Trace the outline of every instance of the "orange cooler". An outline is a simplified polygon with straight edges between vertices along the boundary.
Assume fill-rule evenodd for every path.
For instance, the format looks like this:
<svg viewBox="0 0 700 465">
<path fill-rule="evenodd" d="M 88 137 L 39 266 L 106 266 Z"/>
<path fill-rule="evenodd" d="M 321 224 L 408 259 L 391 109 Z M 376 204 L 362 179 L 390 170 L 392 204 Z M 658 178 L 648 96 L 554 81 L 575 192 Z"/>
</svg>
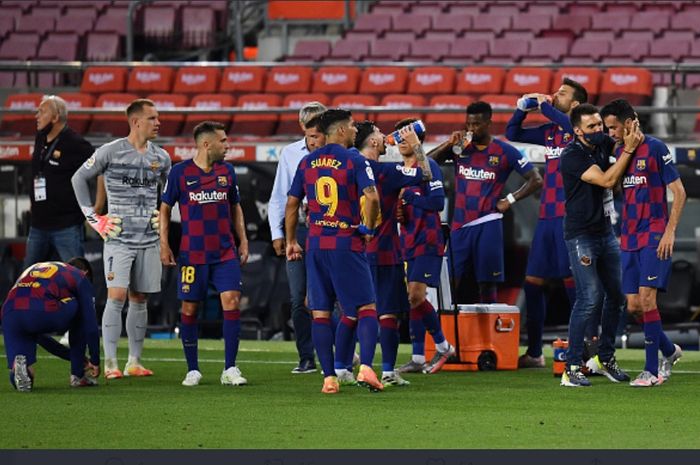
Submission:
<svg viewBox="0 0 700 465">
<path fill-rule="evenodd" d="M 448 361 L 442 369 L 447 371 L 516 370 L 517 366 L 519 344 L 520 312 L 518 307 L 505 304 L 472 304 L 470 305 L 458 305 L 458 311 L 459 348 L 460 354 L 459 361 Z M 452 310 L 442 310 L 440 317 L 443 332 L 448 340 L 456 347 L 454 323 L 454 314 Z M 435 354 L 435 345 L 431 336 L 427 333 L 425 344 L 426 360 L 430 360 Z"/>
</svg>

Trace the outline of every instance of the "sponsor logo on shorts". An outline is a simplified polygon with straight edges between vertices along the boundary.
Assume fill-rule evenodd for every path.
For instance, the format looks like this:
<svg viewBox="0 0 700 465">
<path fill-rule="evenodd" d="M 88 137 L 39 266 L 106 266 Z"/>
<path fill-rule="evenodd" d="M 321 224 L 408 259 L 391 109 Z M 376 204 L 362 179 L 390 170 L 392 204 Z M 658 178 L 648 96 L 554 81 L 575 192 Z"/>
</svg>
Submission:
<svg viewBox="0 0 700 465">
<path fill-rule="evenodd" d="M 189 293 L 190 291 L 190 285 L 186 284 L 183 284 L 181 288 L 182 292 L 185 293 Z"/>
<path fill-rule="evenodd" d="M 502 274 L 502 272 L 500 271 L 496 271 L 498 272 L 492 272 L 492 274 L 495 278 L 496 277 Z"/>
<path fill-rule="evenodd" d="M 114 280 L 115 276 L 115 273 L 111 271 L 107 274 L 106 278 L 109 282 L 110 281 Z"/>
<path fill-rule="evenodd" d="M 657 276 L 647 276 L 647 280 L 649 281 L 653 281 L 657 279 L 659 277 Z"/>
</svg>

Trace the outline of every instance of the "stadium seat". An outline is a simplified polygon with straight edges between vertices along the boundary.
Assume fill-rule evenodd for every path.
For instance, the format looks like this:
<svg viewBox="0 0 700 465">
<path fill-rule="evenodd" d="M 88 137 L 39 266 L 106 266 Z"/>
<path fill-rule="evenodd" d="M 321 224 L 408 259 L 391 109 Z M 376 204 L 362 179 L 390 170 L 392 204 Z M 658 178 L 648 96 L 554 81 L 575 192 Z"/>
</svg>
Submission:
<svg viewBox="0 0 700 465">
<path fill-rule="evenodd" d="M 616 98 L 623 98 L 628 99 L 631 105 L 643 105 L 650 102 L 653 90 L 652 85 L 652 77 L 650 71 L 642 68 L 622 67 L 618 68 L 611 68 L 605 71 L 602 78 L 600 93 L 598 104 L 604 104 Z"/>
<path fill-rule="evenodd" d="M 517 62 L 524 56 L 528 54 L 529 50 L 529 42 L 516 39 L 495 39 L 492 44 L 491 51 L 488 58 L 503 59 L 506 61 L 510 61 Z"/>
<path fill-rule="evenodd" d="M 295 44 L 294 53 L 286 58 L 286 61 L 320 61 L 331 53 L 331 45 L 329 41 L 325 40 L 300 40 Z"/>
<path fill-rule="evenodd" d="M 120 36 L 125 36 L 127 31 L 128 6 L 112 6 L 107 8 L 106 8 L 102 15 L 99 15 L 95 23 L 95 31 L 100 32 L 110 32 L 118 34 Z"/>
<path fill-rule="evenodd" d="M 49 32 L 53 31 L 55 28 L 55 18 L 48 16 L 38 16 L 31 14 L 22 16 L 16 21 L 15 30 L 18 32 L 34 32 L 42 36 Z"/>
<path fill-rule="evenodd" d="M 74 33 L 64 33 L 54 32 L 48 34 L 46 39 L 42 42 L 36 57 L 37 59 L 48 60 L 73 61 L 77 60 L 78 54 L 79 36 Z"/>
<path fill-rule="evenodd" d="M 686 30 L 694 32 L 700 19 L 700 10 L 695 14 L 684 12 L 679 12 L 670 17 L 670 21 L 669 25 L 670 29 L 675 30 Z"/>
<path fill-rule="evenodd" d="M 393 17 L 393 25 L 391 30 L 396 31 L 408 31 L 413 32 L 417 35 L 422 35 L 427 30 L 431 29 L 432 23 L 432 15 L 416 13 L 412 11 L 411 13 L 400 14 Z"/>
<path fill-rule="evenodd" d="M 309 67 L 299 66 L 285 66 L 283 67 L 274 67 L 269 70 L 265 90 L 266 93 L 277 93 L 281 94 L 298 93 L 303 93 L 308 92 L 311 86 L 311 82 L 313 70 Z"/>
<path fill-rule="evenodd" d="M 314 74 L 311 92 L 323 93 L 330 95 L 345 94 L 350 94 L 357 91 L 360 78 L 361 69 L 357 67 L 332 67 L 328 66 L 319 68 Z"/>
<path fill-rule="evenodd" d="M 484 101 L 490 104 L 494 110 L 500 108 L 515 108 L 517 100 L 519 96 L 513 95 L 489 94 L 481 96 L 480 100 Z M 508 121 L 512 117 L 512 112 L 498 113 L 494 111 L 492 117 L 491 130 L 491 134 L 503 134 Z M 528 115 L 528 123 L 533 121 L 535 115 Z"/>
<path fill-rule="evenodd" d="M 11 32 L 8 36 L 0 45 L 0 59 L 5 60 L 19 60 L 23 61 L 31 59 L 36 55 L 38 46 L 40 39 L 36 33 L 30 32 Z"/>
<path fill-rule="evenodd" d="M 420 67 L 415 69 L 410 73 L 407 94 L 417 94 L 430 96 L 436 94 L 450 94 L 454 91 L 455 85 L 456 69 L 447 67 Z"/>
<path fill-rule="evenodd" d="M 482 5 L 474 3 L 470 4 L 466 3 L 461 3 L 457 2 L 459 3 L 454 3 L 449 6 L 447 13 L 451 15 L 462 15 L 477 16 L 483 13 Z"/>
<path fill-rule="evenodd" d="M 589 103 L 595 103 L 598 96 L 602 72 L 596 68 L 591 68 L 563 67 L 556 71 L 552 80 L 551 94 L 555 93 L 561 85 L 563 78 L 569 78 L 583 85 L 587 90 L 589 97 Z"/>
<path fill-rule="evenodd" d="M 531 31 L 515 30 L 509 30 L 504 32 L 500 39 L 516 40 L 525 41 L 529 42 L 535 39 L 535 33 Z"/>
<path fill-rule="evenodd" d="M 371 10 L 371 15 L 394 16 L 403 13 L 406 9 L 407 4 L 403 4 L 395 3 L 388 4 L 376 3 Z"/>
<path fill-rule="evenodd" d="M 582 31 L 590 29 L 591 25 L 591 19 L 590 15 L 570 14 L 565 15 L 560 15 L 553 20 L 552 29 L 554 31 L 570 31 L 577 35 L 581 35 Z"/>
<path fill-rule="evenodd" d="M 512 30 L 530 31 L 537 35 L 539 35 L 542 31 L 550 29 L 552 25 L 552 14 L 548 14 L 526 13 L 513 16 L 512 21 L 513 21 Z"/>
<path fill-rule="evenodd" d="M 508 17 L 514 17 L 520 13 L 522 8 L 527 3 L 523 2 L 519 2 L 517 3 L 513 2 L 508 4 L 503 4 L 487 2 L 487 7 L 486 12 L 491 15 L 496 15 Z"/>
<path fill-rule="evenodd" d="M 645 41 L 643 43 L 642 41 L 629 39 L 630 40 L 621 40 L 615 43 L 611 48 L 609 53 L 602 57 L 602 61 L 614 63 L 622 60 L 626 60 L 629 62 L 638 61 L 643 57 L 648 55 L 649 49 L 649 43 Z"/>
<path fill-rule="evenodd" d="M 77 6 L 70 6 L 65 9 L 63 13 L 63 19 L 57 22 L 57 28 L 62 23 L 76 23 L 85 21 L 89 21 L 92 25 L 98 17 L 98 12 L 97 8 L 93 7 L 92 2 L 88 3 L 82 2 Z M 71 20 L 66 21 L 67 18 Z"/>
<path fill-rule="evenodd" d="M 608 14 L 612 13 L 615 14 L 625 14 L 630 16 L 637 13 L 638 9 L 635 4 L 627 3 L 618 4 L 612 3 L 606 4 L 605 13 Z"/>
<path fill-rule="evenodd" d="M 178 69 L 172 89 L 173 93 L 180 93 L 191 94 L 195 93 L 204 94 L 213 93 L 218 90 L 220 78 L 220 69 L 212 67 L 183 67 Z"/>
<path fill-rule="evenodd" d="M 170 92 L 172 85 L 174 74 L 174 68 L 161 66 L 147 66 L 143 67 L 135 67 L 130 72 L 127 84 L 127 91 L 133 93 L 144 95 L 148 93 L 163 93 Z"/>
<path fill-rule="evenodd" d="M 528 93 L 546 93 L 551 86 L 552 70 L 545 68 L 514 67 L 507 71 L 505 79 L 503 93 L 519 96 Z"/>
<path fill-rule="evenodd" d="M 591 29 L 605 31 L 609 30 L 616 31 L 623 31 L 629 29 L 630 23 L 630 15 L 624 13 L 612 14 L 603 14 L 593 15 L 591 18 L 592 22 L 591 25 Z"/>
<path fill-rule="evenodd" d="M 239 66 L 234 67 L 228 67 L 223 70 L 219 92 L 232 93 L 238 95 L 249 93 L 260 93 L 263 91 L 267 74 L 267 69 L 259 66 Z"/>
<path fill-rule="evenodd" d="M 465 95 L 437 95 L 430 98 L 429 106 L 436 108 L 452 108 L 461 110 L 455 113 L 427 113 L 425 117 L 426 130 L 429 138 L 439 136 L 448 135 L 455 131 L 463 129 L 466 121 L 466 107 L 473 101 L 472 97 Z"/>
<path fill-rule="evenodd" d="M 435 31 L 452 32 L 456 35 L 460 35 L 471 28 L 473 24 L 471 15 L 461 14 L 446 13 L 444 14 L 435 15 L 432 30 L 427 32 Z"/>
<path fill-rule="evenodd" d="M 676 62 L 680 61 L 682 57 L 689 55 L 690 51 L 690 41 L 685 40 L 659 39 L 651 42 L 648 57 L 653 58 L 661 58 L 667 61 L 670 58 Z"/>
<path fill-rule="evenodd" d="M 590 31 L 585 31 L 579 36 L 577 40 L 600 40 L 607 41 L 612 43 L 613 41 L 617 40 L 617 35 L 615 31 L 592 31 L 588 30 Z"/>
<path fill-rule="evenodd" d="M 457 78 L 456 94 L 466 94 L 474 96 L 479 96 L 485 94 L 501 93 L 505 76 L 505 69 L 496 67 L 468 67 L 461 70 Z"/>
<path fill-rule="evenodd" d="M 368 40 L 361 40 L 349 39 L 345 38 L 337 41 L 333 47 L 329 56 L 327 59 L 332 60 L 337 60 L 362 61 L 369 53 L 370 46 Z"/>
<path fill-rule="evenodd" d="M 159 111 L 159 117 L 160 124 L 159 135 L 165 137 L 173 137 L 182 134 L 181 128 L 185 120 L 185 115 L 180 113 L 174 114 L 160 112 L 163 109 L 169 109 L 177 107 L 188 107 L 189 97 L 183 94 L 161 93 L 154 94 L 149 94 L 147 98 L 153 101 Z"/>
<path fill-rule="evenodd" d="M 73 92 L 75 93 L 59 93 L 58 95 L 65 100 L 69 112 L 68 121 L 69 126 L 79 134 L 85 133 L 87 130 L 92 117 L 90 114 L 76 114 L 72 113 L 73 110 L 93 107 L 95 102 L 95 97 L 90 94 Z"/>
<path fill-rule="evenodd" d="M 684 40 L 692 43 L 695 39 L 695 33 L 691 30 L 687 30 L 670 30 L 664 31 L 658 40 Z"/>
<path fill-rule="evenodd" d="M 401 40 L 378 39 L 370 45 L 370 55 L 365 58 L 366 60 L 383 61 L 401 61 L 403 57 L 409 54 L 410 50 L 410 42 Z"/>
<path fill-rule="evenodd" d="M 377 125 L 386 135 L 393 131 L 394 124 L 405 118 L 423 118 L 423 114 L 415 111 L 409 110 L 414 107 L 422 107 L 426 106 L 426 100 L 423 96 L 413 95 L 392 94 L 382 97 L 380 105 L 388 108 L 400 110 L 395 113 L 378 113 L 375 120 Z"/>
<path fill-rule="evenodd" d="M 425 40 L 432 40 L 447 41 L 453 43 L 457 38 L 457 33 L 453 31 L 440 31 L 432 30 L 426 32 L 423 38 Z"/>
<path fill-rule="evenodd" d="M 585 15 L 590 16 L 598 14 L 602 12 L 602 6 L 593 2 L 587 3 L 578 2 L 571 5 L 570 4 L 568 9 L 570 14 L 581 15 Z"/>
<path fill-rule="evenodd" d="M 78 34 L 82 38 L 89 32 L 93 30 L 95 21 L 93 18 L 87 16 L 83 17 L 78 17 L 69 21 L 65 19 L 69 16 L 65 16 L 56 22 L 55 32 L 68 32 Z"/>
<path fill-rule="evenodd" d="M 509 30 L 511 27 L 512 21 L 511 17 L 507 16 L 484 14 L 483 15 L 473 16 L 472 30 L 481 30 L 492 31 L 497 35 L 502 34 L 505 30 Z"/>
<path fill-rule="evenodd" d="M 568 57 L 572 57 L 576 58 L 585 57 L 589 58 L 593 61 L 599 61 L 601 57 L 607 55 L 610 50 L 610 43 L 608 40 L 586 39 L 579 39 L 573 43 L 569 52 L 568 53 Z"/>
<path fill-rule="evenodd" d="M 116 33 L 110 32 L 89 32 L 87 35 L 87 43 L 85 57 L 86 61 L 115 61 L 122 56 L 120 38 Z"/>
<path fill-rule="evenodd" d="M 461 39 L 457 39 L 452 43 L 450 51 L 443 58 L 443 62 L 450 63 L 478 62 L 490 53 L 491 45 L 491 41 L 486 39 L 473 39 L 463 38 Z"/>
<path fill-rule="evenodd" d="M 387 94 L 392 93 L 396 94 L 405 92 L 408 75 L 408 71 L 406 68 L 390 67 L 369 67 L 364 69 L 361 80 L 359 90 L 364 93 L 373 94 Z"/>
<path fill-rule="evenodd" d="M 451 47 L 451 41 L 443 40 L 436 40 L 422 39 L 411 43 L 410 54 L 404 57 L 404 61 L 425 61 L 433 63 L 442 61 L 444 57 L 448 55 Z"/>
<path fill-rule="evenodd" d="M 18 114 L 4 114 L 0 126 L 0 132 L 4 134 L 13 135 L 18 133 L 23 136 L 34 136 L 36 133 L 36 120 L 33 113 L 28 115 Z M 41 93 L 34 93 L 20 94 L 14 93 L 7 96 L 4 104 L 5 108 L 36 110 L 43 96 Z"/>
<path fill-rule="evenodd" d="M 281 106 L 288 108 L 293 108 L 298 110 L 306 104 L 315 101 L 327 106 L 329 104 L 328 95 L 321 93 L 300 93 L 296 94 L 290 94 L 285 97 Z M 296 136 L 300 134 L 299 117 L 298 112 L 293 113 L 281 113 L 278 126 L 276 130 L 275 134 L 280 135 L 291 135 Z"/>
<path fill-rule="evenodd" d="M 428 15 L 433 17 L 433 26 L 435 23 L 435 15 L 439 14 L 443 12 L 443 8 L 447 6 L 448 2 L 443 2 L 437 1 L 435 2 L 429 2 L 417 3 L 410 6 L 410 13 L 424 15 Z"/>
<path fill-rule="evenodd" d="M 214 10 L 208 6 L 187 6 L 182 9 L 182 46 L 187 49 L 190 48 L 203 48 L 212 46 L 214 43 L 214 33 L 216 26 Z"/>
<path fill-rule="evenodd" d="M 99 96 L 95 104 L 95 108 L 106 109 L 117 109 L 121 112 L 112 114 L 97 114 L 93 116 L 88 133 L 99 134 L 108 134 L 114 137 L 126 137 L 129 132 L 129 125 L 124 111 L 131 102 L 139 97 L 135 94 L 123 93 L 107 93 Z"/>
<path fill-rule="evenodd" d="M 558 62 L 568 53 L 570 46 L 570 42 L 568 38 L 564 37 L 546 37 L 542 38 L 536 38 L 531 41 L 529 51 L 527 55 L 528 59 L 538 59 L 544 62 Z"/>
<path fill-rule="evenodd" d="M 647 30 L 627 30 L 623 31 L 619 39 L 623 41 L 634 42 L 651 42 L 655 40 L 655 36 L 653 31 Z"/>
<path fill-rule="evenodd" d="M 233 124 L 230 133 L 238 135 L 267 136 L 273 134 L 279 116 L 275 113 L 264 114 L 256 113 L 254 114 L 236 114 L 233 118 Z M 281 106 L 281 96 L 273 94 L 247 94 L 240 97 L 238 101 L 238 106 L 243 108 L 258 109 Z"/>
<path fill-rule="evenodd" d="M 631 18 L 629 29 L 634 30 L 639 30 L 644 31 L 648 30 L 656 34 L 670 28 L 670 12 L 658 11 L 640 12 L 635 14 Z"/>
<path fill-rule="evenodd" d="M 410 44 L 417 40 L 416 38 L 417 36 L 415 32 L 409 31 L 388 31 L 383 35 L 382 40 L 387 41 L 397 41 L 406 42 Z M 374 43 L 374 39 L 369 42 Z"/>
<path fill-rule="evenodd" d="M 147 5 L 143 14 L 143 33 L 146 40 L 151 43 L 162 44 L 173 44 L 176 25 L 176 9 L 171 6 L 160 6 L 156 3 L 155 5 Z"/>
<path fill-rule="evenodd" d="M 123 92 L 126 86 L 128 70 L 124 67 L 118 67 L 91 67 L 87 68 L 83 75 L 80 91 L 84 93 L 91 93 L 95 94 L 106 93 L 116 93 Z"/>
<path fill-rule="evenodd" d="M 358 17 L 355 22 L 352 30 L 360 32 L 371 32 L 377 35 L 381 35 L 387 30 L 391 29 L 393 23 L 391 15 L 379 14 L 365 14 Z"/>
<path fill-rule="evenodd" d="M 193 96 L 189 106 L 201 110 L 212 110 L 213 113 L 188 114 L 185 119 L 185 123 L 181 132 L 184 134 L 191 134 L 196 125 L 204 121 L 215 121 L 224 124 L 228 130 L 232 119 L 232 115 L 224 113 L 216 113 L 216 110 L 226 107 L 233 107 L 235 104 L 235 97 L 229 94 L 200 94 Z"/>
<path fill-rule="evenodd" d="M 352 111 L 354 121 L 361 121 L 369 119 L 374 120 L 374 114 L 362 112 L 363 107 L 376 106 L 378 103 L 377 97 L 373 95 L 361 94 L 351 93 L 353 94 L 342 94 L 334 97 L 331 102 L 331 107 L 336 108 L 344 108 Z"/>
</svg>

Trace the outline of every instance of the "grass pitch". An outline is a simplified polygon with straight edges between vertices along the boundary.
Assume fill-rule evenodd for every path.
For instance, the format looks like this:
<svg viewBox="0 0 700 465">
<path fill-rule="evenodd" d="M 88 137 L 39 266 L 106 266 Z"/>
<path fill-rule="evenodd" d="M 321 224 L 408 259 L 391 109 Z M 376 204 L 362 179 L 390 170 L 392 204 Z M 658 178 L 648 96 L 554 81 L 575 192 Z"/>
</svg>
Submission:
<svg viewBox="0 0 700 465">
<path fill-rule="evenodd" d="M 550 369 L 460 373 L 443 372 L 437 375 L 406 375 L 412 384 L 408 387 L 388 388 L 382 393 L 371 393 L 360 387 L 341 388 L 340 395 L 321 395 L 321 374 L 293 375 L 289 372 L 296 364 L 296 354 L 293 343 L 242 341 L 238 364 L 250 384 L 242 387 L 223 387 L 218 382 L 223 365 L 223 341 L 200 340 L 200 369 L 204 376 L 200 386 L 189 388 L 179 385 L 187 371 L 179 340 L 146 340 L 144 364 L 155 371 L 155 377 L 106 381 L 101 377 L 99 387 L 74 389 L 68 386 L 69 363 L 53 358 L 40 349 L 34 393 L 15 393 L 6 379 L 0 385 L 0 435 L 4 449 L 347 449 L 509 449 L 513 448 L 564 449 L 581 447 L 611 449 L 638 448 L 700 448 L 700 411 L 697 392 L 700 385 L 700 353 L 686 351 L 668 383 L 659 387 L 641 390 L 593 376 L 591 388 L 562 388 Z M 617 353 L 621 365 L 634 377 L 643 367 L 643 350 L 622 350 Z M 398 363 L 408 360 L 411 347 L 402 344 Z M 119 357 L 124 363 L 126 340 L 121 340 Z M 544 354 L 551 360 L 551 349 Z"/>
</svg>

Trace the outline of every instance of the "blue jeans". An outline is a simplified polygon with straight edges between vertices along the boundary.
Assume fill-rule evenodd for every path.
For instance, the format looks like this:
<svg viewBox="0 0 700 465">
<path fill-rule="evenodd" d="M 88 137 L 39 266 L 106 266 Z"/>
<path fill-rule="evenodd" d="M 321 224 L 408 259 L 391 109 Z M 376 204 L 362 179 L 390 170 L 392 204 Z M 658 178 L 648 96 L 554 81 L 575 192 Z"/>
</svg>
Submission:
<svg viewBox="0 0 700 465">
<path fill-rule="evenodd" d="M 305 300 L 307 291 L 305 261 L 303 257 L 302 260 L 292 261 L 287 261 L 286 265 L 291 301 L 291 316 L 294 327 L 297 351 L 299 355 L 300 361 L 307 360 L 315 361 L 314 349 L 311 332 L 312 318 L 310 313 L 305 304 Z M 304 246 L 308 230 L 306 227 L 300 226 L 297 230 L 297 236 L 298 242 Z"/>
<path fill-rule="evenodd" d="M 573 276 L 576 286 L 576 300 L 572 309 L 569 326 L 569 346 L 567 354 L 567 366 L 582 364 L 582 359 L 586 326 L 593 314 L 602 307 L 601 322 L 602 327 L 598 354 L 601 361 L 608 361 L 614 354 L 615 336 L 620 317 L 624 309 L 625 298 L 621 286 L 621 268 L 619 243 L 612 232 L 601 235 L 583 235 L 566 241 Z"/>
<path fill-rule="evenodd" d="M 53 259 L 53 252 L 57 253 L 61 261 L 66 262 L 71 258 L 84 256 L 84 251 L 83 244 L 85 236 L 84 225 L 82 224 L 56 230 L 46 230 L 30 227 L 26 247 L 26 253 L 24 261 L 24 267 L 25 269 L 32 264 Z"/>
</svg>

